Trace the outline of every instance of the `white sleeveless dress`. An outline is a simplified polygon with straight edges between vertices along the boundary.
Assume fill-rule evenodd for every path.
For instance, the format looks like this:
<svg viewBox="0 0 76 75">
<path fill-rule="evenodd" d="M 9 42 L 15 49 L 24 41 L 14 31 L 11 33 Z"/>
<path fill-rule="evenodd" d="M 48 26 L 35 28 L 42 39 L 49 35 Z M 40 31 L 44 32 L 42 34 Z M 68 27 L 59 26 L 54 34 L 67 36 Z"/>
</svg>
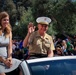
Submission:
<svg viewBox="0 0 76 75">
<path fill-rule="evenodd" d="M 9 43 L 9 38 L 5 38 L 4 33 L 3 33 L 1 37 L 0 35 L 0 56 L 4 57 L 2 58 L 7 58 L 7 49 L 8 51 L 7 47 Z M 20 60 L 13 58 L 12 57 L 13 64 L 11 68 L 8 68 L 4 63 L 0 62 L 0 73 L 5 73 L 10 72 L 14 70 L 18 67 L 21 62 Z"/>
</svg>

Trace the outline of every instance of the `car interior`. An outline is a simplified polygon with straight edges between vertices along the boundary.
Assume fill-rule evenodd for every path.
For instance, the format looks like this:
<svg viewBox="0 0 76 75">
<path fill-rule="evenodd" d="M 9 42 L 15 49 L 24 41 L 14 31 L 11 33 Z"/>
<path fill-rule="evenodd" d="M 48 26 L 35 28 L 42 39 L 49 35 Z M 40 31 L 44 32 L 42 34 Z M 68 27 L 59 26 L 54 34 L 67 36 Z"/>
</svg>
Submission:
<svg viewBox="0 0 76 75">
<path fill-rule="evenodd" d="M 12 71 L 8 73 L 5 74 L 7 75 L 19 75 L 20 70 L 19 67 L 18 68 L 13 71 Z"/>
</svg>

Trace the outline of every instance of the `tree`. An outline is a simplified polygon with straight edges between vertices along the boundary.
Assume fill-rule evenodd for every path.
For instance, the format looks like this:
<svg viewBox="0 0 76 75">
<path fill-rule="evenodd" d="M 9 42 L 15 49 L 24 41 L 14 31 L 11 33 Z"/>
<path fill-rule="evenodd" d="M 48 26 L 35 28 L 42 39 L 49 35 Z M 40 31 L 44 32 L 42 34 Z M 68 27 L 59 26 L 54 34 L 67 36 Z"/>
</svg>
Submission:
<svg viewBox="0 0 76 75">
<path fill-rule="evenodd" d="M 49 27 L 48 33 L 51 35 L 60 34 L 73 34 L 73 36 L 76 32 L 76 24 L 75 26 L 76 22 L 76 1 L 70 0 L 0 0 L 0 11 L 7 11 L 10 15 L 10 21 L 13 28 L 13 33 L 14 37 L 16 35 L 23 37 L 25 37 L 25 36 L 27 33 L 27 26 L 30 21 L 34 22 L 35 25 L 36 23 L 36 21 L 35 21 L 37 17 L 41 16 L 45 16 L 50 17 L 52 21 Z M 18 26 L 15 25 L 15 23 L 18 23 Z"/>
<path fill-rule="evenodd" d="M 21 17 L 21 21 L 20 19 L 18 26 L 15 26 L 14 29 L 15 33 L 14 36 L 18 36 L 22 38 L 24 38 L 25 37 L 27 33 L 27 29 L 29 22 L 33 22 L 34 24 L 34 17 L 32 15 L 31 7 L 30 9 L 29 7 L 27 12 L 26 10 L 21 13 L 23 13 Z M 16 30 L 16 31 L 15 32 L 15 30 Z"/>
<path fill-rule="evenodd" d="M 70 33 L 68 34 L 72 34 L 72 30 L 74 30 L 74 33 L 76 29 L 75 28 L 75 23 L 76 21 L 74 16 L 76 15 L 75 11 L 76 13 L 76 4 L 75 4 L 70 0 L 38 0 L 36 3 L 36 0 L 33 0 L 32 3 L 33 9 L 32 7 L 33 13 L 33 14 L 35 17 L 36 18 L 39 16 L 47 16 L 51 18 L 52 20 L 52 28 L 54 29 L 51 29 L 57 32 L 55 33 L 65 34 L 63 33 L 67 34 Z"/>
</svg>

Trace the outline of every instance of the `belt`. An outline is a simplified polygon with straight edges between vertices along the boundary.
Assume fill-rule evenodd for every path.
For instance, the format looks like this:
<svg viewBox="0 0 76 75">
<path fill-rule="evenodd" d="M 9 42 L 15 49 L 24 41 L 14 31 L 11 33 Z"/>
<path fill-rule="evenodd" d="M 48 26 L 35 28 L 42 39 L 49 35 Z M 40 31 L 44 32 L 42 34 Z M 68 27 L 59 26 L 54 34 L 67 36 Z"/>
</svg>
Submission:
<svg viewBox="0 0 76 75">
<path fill-rule="evenodd" d="M 45 54 L 39 54 L 33 53 L 35 54 L 30 54 L 30 57 L 36 57 L 40 58 L 43 57 L 47 57 L 47 55 Z"/>
</svg>

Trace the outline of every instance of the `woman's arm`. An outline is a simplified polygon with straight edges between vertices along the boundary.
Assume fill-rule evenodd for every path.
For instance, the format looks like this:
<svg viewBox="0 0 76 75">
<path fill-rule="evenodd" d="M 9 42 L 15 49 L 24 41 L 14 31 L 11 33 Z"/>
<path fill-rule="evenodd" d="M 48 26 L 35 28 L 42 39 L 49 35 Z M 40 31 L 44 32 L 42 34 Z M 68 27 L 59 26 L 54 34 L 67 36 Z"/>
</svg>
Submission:
<svg viewBox="0 0 76 75">
<path fill-rule="evenodd" d="M 9 37 L 9 43 L 7 52 L 8 56 L 5 62 L 4 63 L 9 67 L 11 67 L 12 63 L 12 32 L 10 32 Z"/>
<path fill-rule="evenodd" d="M 0 57 L 0 62 L 4 62 L 3 63 L 7 60 L 5 59 L 1 56 Z"/>
<path fill-rule="evenodd" d="M 9 36 L 9 40 L 8 51 L 7 49 L 8 52 L 8 58 L 12 58 L 12 33 L 11 31 Z"/>
</svg>

